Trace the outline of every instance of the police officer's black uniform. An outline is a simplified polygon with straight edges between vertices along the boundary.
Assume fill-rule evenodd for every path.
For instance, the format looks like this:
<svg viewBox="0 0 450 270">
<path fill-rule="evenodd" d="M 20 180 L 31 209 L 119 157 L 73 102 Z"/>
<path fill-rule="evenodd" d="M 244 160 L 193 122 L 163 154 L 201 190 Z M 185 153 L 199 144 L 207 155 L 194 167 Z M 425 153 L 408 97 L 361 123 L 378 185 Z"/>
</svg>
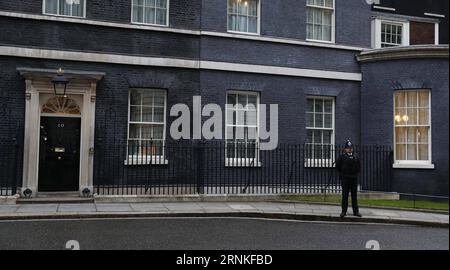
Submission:
<svg viewBox="0 0 450 270">
<path fill-rule="evenodd" d="M 343 153 L 338 159 L 336 163 L 336 168 L 340 175 L 340 179 L 342 183 L 342 210 L 341 217 L 344 217 L 346 215 L 348 207 L 348 200 L 349 192 L 351 192 L 352 200 L 352 206 L 354 215 L 361 217 L 359 211 L 357 199 L 358 175 L 360 171 L 360 161 L 354 153 Z M 345 147 L 348 148 L 353 148 L 352 142 L 347 141 Z"/>
</svg>

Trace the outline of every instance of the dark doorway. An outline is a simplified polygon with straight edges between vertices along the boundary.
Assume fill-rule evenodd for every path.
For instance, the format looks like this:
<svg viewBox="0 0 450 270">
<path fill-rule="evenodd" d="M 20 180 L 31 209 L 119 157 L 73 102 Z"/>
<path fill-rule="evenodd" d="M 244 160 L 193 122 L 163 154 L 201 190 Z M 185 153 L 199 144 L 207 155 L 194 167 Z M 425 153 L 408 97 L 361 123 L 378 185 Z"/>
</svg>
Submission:
<svg viewBox="0 0 450 270">
<path fill-rule="evenodd" d="M 79 187 L 80 145 L 80 138 L 81 118 L 51 117 L 41 117 L 40 136 L 39 165 L 39 170 L 38 191 L 43 192 L 72 191 L 78 191 Z"/>
</svg>

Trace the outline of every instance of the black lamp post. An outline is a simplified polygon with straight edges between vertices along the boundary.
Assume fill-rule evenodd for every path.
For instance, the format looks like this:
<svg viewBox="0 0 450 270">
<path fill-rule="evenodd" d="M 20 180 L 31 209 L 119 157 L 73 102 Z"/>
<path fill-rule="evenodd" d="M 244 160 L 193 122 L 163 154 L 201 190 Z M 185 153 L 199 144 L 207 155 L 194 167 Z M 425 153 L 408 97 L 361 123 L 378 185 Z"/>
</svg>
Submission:
<svg viewBox="0 0 450 270">
<path fill-rule="evenodd" d="M 63 75 L 64 71 L 62 68 L 59 68 L 56 75 L 51 82 L 53 83 L 55 95 L 60 96 L 67 97 L 66 92 L 68 81 Z M 58 92 L 61 90 L 62 90 L 62 94 Z"/>
</svg>

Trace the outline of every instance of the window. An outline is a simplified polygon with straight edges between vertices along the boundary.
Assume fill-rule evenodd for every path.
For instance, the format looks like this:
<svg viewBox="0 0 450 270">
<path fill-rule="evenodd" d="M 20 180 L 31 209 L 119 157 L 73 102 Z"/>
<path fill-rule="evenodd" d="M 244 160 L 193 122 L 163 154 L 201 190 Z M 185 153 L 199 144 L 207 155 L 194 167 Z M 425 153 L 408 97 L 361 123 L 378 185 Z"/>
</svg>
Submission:
<svg viewBox="0 0 450 270">
<path fill-rule="evenodd" d="M 403 26 L 402 24 L 398 24 L 382 22 L 381 25 L 381 46 L 382 48 L 389 47 L 401 46 L 403 43 Z"/>
<path fill-rule="evenodd" d="M 226 149 L 227 165 L 234 166 L 257 166 L 259 157 L 258 153 L 259 123 L 259 94 L 252 92 L 231 92 L 227 95 L 226 118 Z"/>
<path fill-rule="evenodd" d="M 307 0 L 307 39 L 310 40 L 321 41 L 334 42 L 334 0 Z"/>
<path fill-rule="evenodd" d="M 320 165 L 329 166 L 333 164 L 328 161 L 332 161 L 334 157 L 333 149 L 334 141 L 334 98 L 324 97 L 312 97 L 307 98 L 306 119 L 307 141 L 307 150 L 306 156 L 308 160 L 313 161 L 319 166 Z"/>
<path fill-rule="evenodd" d="M 135 23 L 149 24 L 154 25 L 167 26 L 168 24 L 169 0 L 132 0 L 132 22 Z"/>
<path fill-rule="evenodd" d="M 44 14 L 60 15 L 64 16 L 81 17 L 85 17 L 85 4 L 86 0 L 43 0 L 43 6 Z"/>
<path fill-rule="evenodd" d="M 372 48 L 385 48 L 399 46 L 406 46 L 410 45 L 410 22 L 406 21 L 386 20 L 378 18 L 375 18 L 372 22 L 372 29 L 373 33 L 372 38 Z"/>
<path fill-rule="evenodd" d="M 136 162 L 144 162 L 149 163 L 152 158 L 164 156 L 164 141 L 165 137 L 166 111 L 166 93 L 164 90 L 154 89 L 131 89 L 129 93 L 129 120 L 128 143 L 128 154 L 134 165 Z"/>
<path fill-rule="evenodd" d="M 228 31 L 235 32 L 249 33 L 258 34 L 259 32 L 259 0 L 228 0 Z"/>
<path fill-rule="evenodd" d="M 395 157 L 396 163 L 426 163 L 431 164 L 431 124 L 430 91 L 426 90 L 411 91 L 397 91 L 394 95 L 394 103 L 395 113 L 394 117 L 395 127 Z"/>
</svg>

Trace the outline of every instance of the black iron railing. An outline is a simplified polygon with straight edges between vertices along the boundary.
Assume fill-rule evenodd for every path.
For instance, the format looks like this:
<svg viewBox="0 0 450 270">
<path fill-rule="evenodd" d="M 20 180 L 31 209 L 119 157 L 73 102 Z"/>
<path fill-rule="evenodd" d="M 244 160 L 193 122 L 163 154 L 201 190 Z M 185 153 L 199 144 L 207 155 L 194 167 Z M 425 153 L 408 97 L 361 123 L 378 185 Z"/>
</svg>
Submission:
<svg viewBox="0 0 450 270">
<path fill-rule="evenodd" d="M 339 177 L 335 169 L 335 160 L 341 152 L 342 146 L 325 146 L 280 144 L 275 150 L 264 151 L 255 143 L 241 143 L 218 141 L 185 141 L 155 142 L 149 141 L 131 144 L 127 142 L 117 141 L 112 144 L 97 143 L 94 166 L 94 184 L 96 193 L 106 195 L 170 195 L 193 194 L 263 194 L 286 193 L 337 193 L 341 191 Z M 358 146 L 354 149 L 361 161 L 360 189 L 374 191 L 390 191 L 392 160 L 392 149 L 388 146 Z"/>
</svg>

